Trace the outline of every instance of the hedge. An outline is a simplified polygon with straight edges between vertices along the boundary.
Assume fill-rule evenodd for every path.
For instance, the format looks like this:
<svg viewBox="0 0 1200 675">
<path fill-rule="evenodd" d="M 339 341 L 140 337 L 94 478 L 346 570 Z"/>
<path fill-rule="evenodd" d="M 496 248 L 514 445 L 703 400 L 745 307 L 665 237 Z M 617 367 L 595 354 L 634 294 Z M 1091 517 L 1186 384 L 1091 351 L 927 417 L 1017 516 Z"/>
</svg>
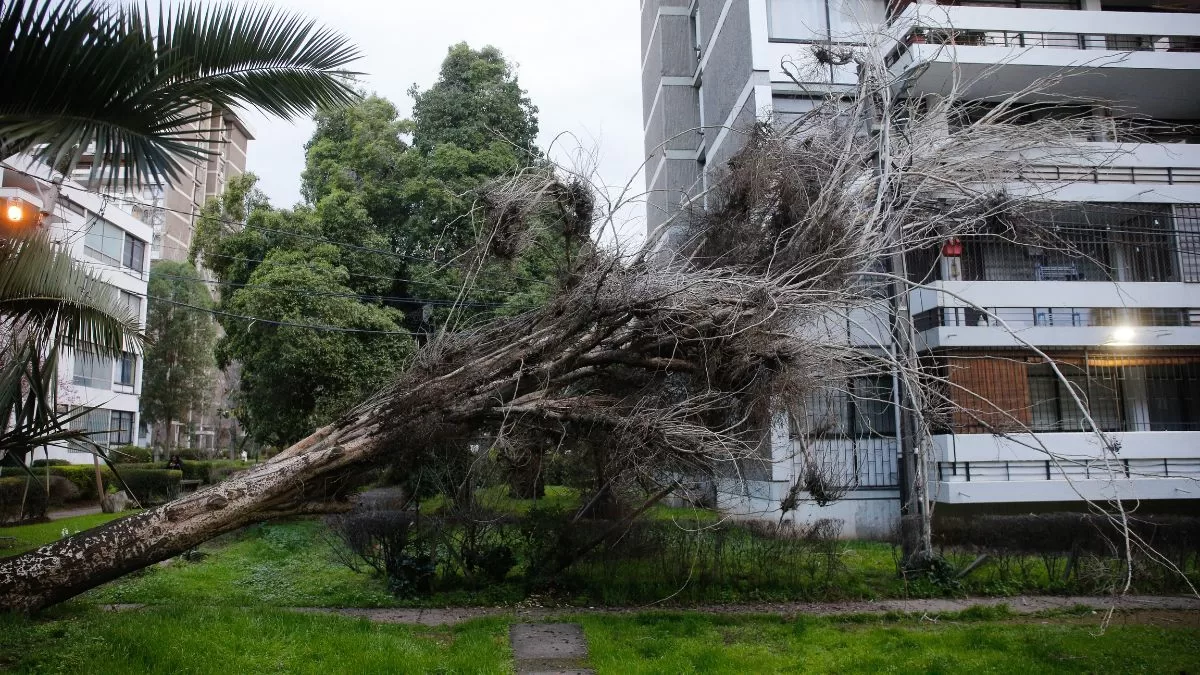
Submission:
<svg viewBox="0 0 1200 675">
<path fill-rule="evenodd" d="M 71 465 L 69 466 L 56 466 L 50 468 L 51 475 L 61 476 L 71 482 L 79 491 L 77 499 L 94 501 L 98 498 L 96 490 L 95 469 L 94 465 Z M 106 467 L 102 467 L 101 471 L 104 484 L 106 489 L 113 484 L 113 477 L 111 471 Z"/>
<path fill-rule="evenodd" d="M 129 445 L 109 450 L 108 456 L 111 461 L 118 464 L 143 463 L 150 462 L 154 459 L 152 449 Z"/>
<path fill-rule="evenodd" d="M 68 466 L 72 464 L 69 460 L 53 458 L 51 459 L 36 459 L 31 464 L 32 467 L 59 466 Z"/>
<path fill-rule="evenodd" d="M 45 496 L 45 476 L 40 476 L 35 479 L 16 477 L 0 478 L 0 520 L 19 520 L 25 517 L 43 514 L 43 507 L 46 503 Z M 49 505 L 61 505 L 75 498 L 78 494 L 78 489 L 68 480 L 60 476 L 51 475 L 49 483 L 50 493 Z M 24 513 L 20 513 L 23 496 L 25 506 Z"/>
<path fill-rule="evenodd" d="M 179 495 L 183 475 L 181 471 L 160 469 L 121 469 L 120 474 L 130 492 L 140 501 L 143 506 L 167 502 Z"/>
</svg>

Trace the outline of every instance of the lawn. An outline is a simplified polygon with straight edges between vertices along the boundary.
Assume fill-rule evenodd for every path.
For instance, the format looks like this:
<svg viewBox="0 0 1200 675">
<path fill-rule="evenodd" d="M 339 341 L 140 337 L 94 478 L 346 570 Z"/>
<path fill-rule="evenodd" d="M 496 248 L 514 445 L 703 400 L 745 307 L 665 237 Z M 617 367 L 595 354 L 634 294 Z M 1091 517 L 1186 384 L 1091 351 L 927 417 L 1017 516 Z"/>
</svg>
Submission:
<svg viewBox="0 0 1200 675">
<path fill-rule="evenodd" d="M 15 537 L 15 542 L 4 542 L 5 547 L 0 549 L 0 557 L 11 556 L 43 545 L 62 538 L 64 529 L 72 534 L 101 525 L 115 519 L 130 515 L 130 511 L 118 514 L 110 514 L 102 513 L 79 516 L 37 524 L 0 528 L 0 537 Z"/>
<path fill-rule="evenodd" d="M 933 617 L 863 617 L 786 619 L 757 616 L 718 616 L 695 613 L 586 614 L 561 617 L 584 625 L 593 667 L 602 674 L 673 673 L 1071 673 L 1196 672 L 1200 665 L 1200 628 L 1189 626 L 1114 625 L 1101 633 L 1096 617 L 1014 618 L 999 609 Z M 510 673 L 513 666 L 507 636 L 511 617 L 478 619 L 454 626 L 433 628 L 371 623 L 367 620 L 273 609 L 161 606 L 115 613 L 75 604 L 39 620 L 0 616 L 0 670 L 19 672 L 122 673 L 225 673 L 234 672 L 361 673 Z"/>
<path fill-rule="evenodd" d="M 589 643 L 592 664 L 600 675 L 652 673 L 1022 673 L 1180 673 L 1200 670 L 1200 627 L 1111 626 L 1101 634 L 1094 619 L 1085 623 L 1020 620 L 999 621 L 941 618 L 934 622 L 917 619 L 835 619 L 714 616 L 688 613 L 580 617 Z"/>
<path fill-rule="evenodd" d="M 0 671 L 70 673 L 312 673 L 511 673 L 511 657 L 505 620 L 479 620 L 455 627 L 431 628 L 376 624 L 363 619 L 296 613 L 263 608 L 193 608 L 174 606 L 119 613 L 76 607 L 53 619 L 37 621 L 0 615 Z"/>
</svg>

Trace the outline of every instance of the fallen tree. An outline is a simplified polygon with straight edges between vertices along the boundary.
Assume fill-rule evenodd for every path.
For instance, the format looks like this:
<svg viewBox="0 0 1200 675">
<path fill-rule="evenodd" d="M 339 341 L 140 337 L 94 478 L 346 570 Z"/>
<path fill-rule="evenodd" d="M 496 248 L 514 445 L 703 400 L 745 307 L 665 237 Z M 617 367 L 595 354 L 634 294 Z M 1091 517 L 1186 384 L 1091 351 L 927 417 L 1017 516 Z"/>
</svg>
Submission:
<svg viewBox="0 0 1200 675">
<path fill-rule="evenodd" d="M 905 251 L 1001 228 L 1002 236 L 1049 238 L 1025 217 L 1037 195 L 1013 196 L 996 187 L 1029 163 L 1021 151 L 1055 146 L 1061 155 L 1077 150 L 1066 138 L 1092 122 L 1087 118 L 1017 125 L 1005 117 L 1019 96 L 950 134 L 945 124 L 956 103 L 951 97 L 933 104 L 893 101 L 886 69 L 874 61 L 860 60 L 862 83 L 856 97 L 832 97 L 801 118 L 745 130 L 744 148 L 708 196 L 710 208 L 690 207 L 629 258 L 593 245 L 580 253 L 550 303 L 533 313 L 439 336 L 424 347 L 394 383 L 340 419 L 244 474 L 167 504 L 0 562 L 0 609 L 27 612 L 38 610 L 252 522 L 290 515 L 348 510 L 355 490 L 384 466 L 401 472 L 478 438 L 598 439 L 610 449 L 621 480 L 656 495 L 683 476 L 744 476 L 772 460 L 766 438 L 781 413 L 802 419 L 810 393 L 864 374 L 898 372 L 925 414 L 941 415 L 949 399 L 914 364 L 889 349 L 861 350 L 844 337 L 852 310 L 887 313 L 889 301 L 907 291 L 893 275 L 876 273 Z M 596 208 L 597 191 L 579 176 L 553 170 L 529 170 L 480 191 L 477 213 L 483 235 L 475 258 L 512 257 L 548 228 L 566 236 L 600 229 L 612 210 Z"/>
</svg>

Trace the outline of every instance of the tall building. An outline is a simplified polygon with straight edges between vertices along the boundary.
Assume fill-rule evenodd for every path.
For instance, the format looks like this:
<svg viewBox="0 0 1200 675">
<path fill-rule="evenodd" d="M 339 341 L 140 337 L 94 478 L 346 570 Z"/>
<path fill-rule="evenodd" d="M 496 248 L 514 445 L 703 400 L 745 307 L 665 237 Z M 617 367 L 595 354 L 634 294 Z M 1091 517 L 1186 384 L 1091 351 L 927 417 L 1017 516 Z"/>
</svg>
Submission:
<svg viewBox="0 0 1200 675">
<path fill-rule="evenodd" d="M 187 259 L 200 210 L 209 198 L 221 195 L 228 181 L 246 171 L 248 143 L 255 137 L 249 126 L 232 112 L 209 109 L 202 119 L 184 129 L 184 133 L 193 134 L 208 155 L 203 160 L 182 160 L 182 171 L 174 179 L 157 184 L 140 185 L 129 192 L 116 193 L 112 195 L 132 206 L 132 212 L 152 226 L 154 233 L 151 252 L 152 259 L 183 261 Z M 92 173 L 94 157 L 86 154 L 73 171 L 73 179 L 86 185 Z"/>
<path fill-rule="evenodd" d="M 162 183 L 141 184 L 127 190 L 115 191 L 106 186 L 89 185 L 93 191 L 103 191 L 114 200 L 110 204 L 129 212 L 149 226 L 153 234 L 149 254 L 151 260 L 186 261 L 188 257 L 199 215 L 207 200 L 221 195 L 228 181 L 245 172 L 249 142 L 254 138 L 252 129 L 233 112 L 217 109 L 205 108 L 200 120 L 182 129 L 206 151 L 206 156 L 197 160 L 182 160 L 180 174 Z M 229 398 L 237 383 L 224 372 L 217 372 L 214 379 L 211 410 L 173 423 L 170 429 L 141 429 L 140 436 L 146 443 L 169 436 L 172 447 L 193 447 L 208 451 L 230 446 L 240 431 L 235 418 L 218 412 L 230 407 Z M 76 182 L 85 185 L 93 178 L 94 155 L 84 155 L 71 174 Z"/>
<path fill-rule="evenodd" d="M 144 325 L 145 320 L 151 227 L 122 206 L 111 203 L 77 183 L 67 180 L 62 186 L 55 206 L 42 222 L 52 239 L 66 246 L 73 258 L 87 266 L 104 282 L 115 288 Z M 99 445 L 113 447 L 138 443 L 139 403 L 142 385 L 142 358 L 137 354 L 127 353 L 119 358 L 89 354 L 85 349 L 77 347 L 61 351 L 58 367 L 58 404 L 69 407 L 86 406 L 94 408 L 71 423 L 73 428 L 96 432 L 90 438 Z M 50 182 L 54 177 L 47 166 L 23 156 L 14 156 L 0 163 L 0 200 L 15 199 L 40 211 L 50 203 Z M 79 463 L 92 463 L 90 451 L 83 447 L 60 445 L 46 448 L 49 457 Z M 42 458 L 39 451 L 33 459 Z"/>
<path fill-rule="evenodd" d="M 973 83 L 965 95 L 982 107 L 1040 78 L 1072 73 L 1036 98 L 1074 116 L 1086 111 L 1109 122 L 1106 132 L 1088 140 L 1115 160 L 1095 166 L 1049 160 L 1024 180 L 1036 180 L 1050 204 L 1036 216 L 1056 225 L 1079 256 L 982 236 L 939 250 L 910 252 L 907 269 L 928 287 L 908 293 L 923 361 L 949 375 L 963 411 L 935 434 L 930 484 L 941 513 L 1081 507 L 1084 498 L 1141 500 L 1143 509 L 1181 509 L 1200 496 L 1200 160 L 1200 96 L 1200 3 L 1192 1 L 1106 0 L 966 0 L 886 4 L 881 0 L 645 0 L 642 4 L 643 88 L 649 229 L 654 231 L 700 194 L 741 144 L 740 129 L 809 110 L 823 93 L 854 94 L 855 67 L 817 64 L 808 46 L 814 42 L 866 43 L 859 26 L 881 24 L 893 38 L 882 55 L 909 99 L 944 96 L 956 78 Z M 856 476 L 855 489 L 841 502 L 825 507 L 808 506 L 802 516 L 840 518 L 847 536 L 873 536 L 890 531 L 899 515 L 898 415 L 845 397 L 831 402 L 838 423 L 819 440 Z M 771 470 L 752 482 L 748 494 L 719 497 L 727 509 L 778 518 L 779 499 L 798 474 L 795 427 L 774 433 Z M 974 304 L 984 307 L 1058 362 L 1071 386 L 1062 383 L 1047 364 Z M 864 399 L 888 400 L 889 378 L 847 383 L 847 389 L 880 392 Z M 1107 452 L 1073 403 L 1076 395 L 1088 403 L 1097 427 L 1112 441 Z M 800 65 L 791 71 L 812 73 L 813 81 L 797 83 L 783 70 L 785 59 Z M 1000 416 L 965 391 L 973 391 L 1006 409 Z"/>
</svg>

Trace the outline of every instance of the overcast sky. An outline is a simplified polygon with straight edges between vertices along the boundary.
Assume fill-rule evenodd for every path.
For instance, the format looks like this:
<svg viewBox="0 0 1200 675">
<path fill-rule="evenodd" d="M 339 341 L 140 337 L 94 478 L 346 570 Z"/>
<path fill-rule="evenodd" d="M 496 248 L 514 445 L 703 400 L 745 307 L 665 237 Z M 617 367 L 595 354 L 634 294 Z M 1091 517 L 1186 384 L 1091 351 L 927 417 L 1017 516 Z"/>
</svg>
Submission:
<svg viewBox="0 0 1200 675">
<path fill-rule="evenodd" d="M 392 101 L 406 117 L 412 111 L 407 89 L 415 83 L 423 90 L 432 85 L 449 46 L 463 40 L 475 48 L 490 44 L 499 48 L 516 67 L 520 83 L 539 109 L 540 143 L 544 150 L 558 134 L 572 134 L 578 141 L 560 139 L 561 150 L 554 155 L 561 161 L 581 147 L 598 151 L 598 173 L 608 185 L 623 184 L 637 172 L 643 157 L 640 88 L 639 9 L 636 0 L 335 0 L 274 0 L 273 4 L 301 12 L 348 36 L 365 55 L 352 69 L 364 72 L 364 88 Z M 314 129 L 309 119 L 292 123 L 249 114 L 256 137 L 249 149 L 248 168 L 261 178 L 260 185 L 276 206 L 289 207 L 300 200 L 299 177 L 304 165 L 304 145 Z M 622 230 L 636 236 L 641 235 L 643 208 L 631 209 Z M 632 186 L 640 193 L 645 181 L 639 175 Z"/>
</svg>

